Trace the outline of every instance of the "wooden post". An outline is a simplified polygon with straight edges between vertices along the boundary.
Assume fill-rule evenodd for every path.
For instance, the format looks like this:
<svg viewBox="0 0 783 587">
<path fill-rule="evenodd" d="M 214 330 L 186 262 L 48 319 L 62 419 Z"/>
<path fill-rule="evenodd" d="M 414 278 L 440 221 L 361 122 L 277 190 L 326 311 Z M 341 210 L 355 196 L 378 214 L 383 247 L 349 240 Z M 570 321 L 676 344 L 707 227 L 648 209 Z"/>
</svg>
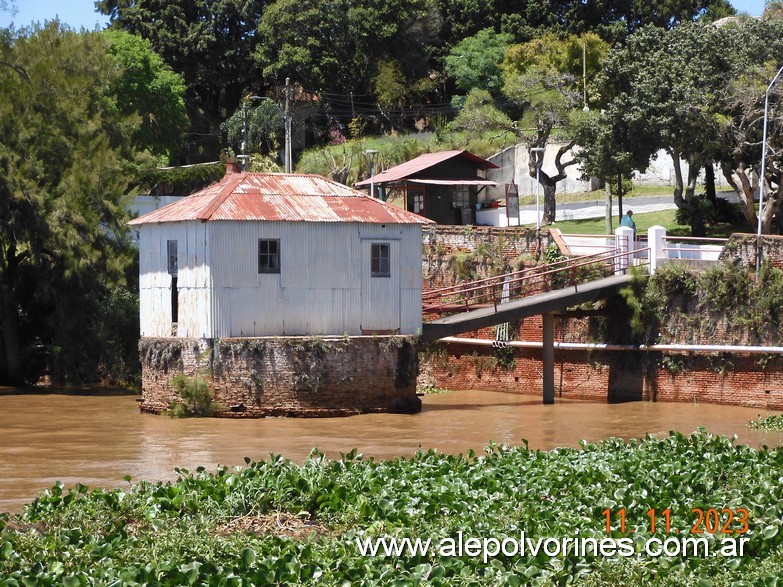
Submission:
<svg viewBox="0 0 783 587">
<path fill-rule="evenodd" d="M 551 312 L 542 314 L 543 322 L 543 347 L 542 351 L 543 359 L 543 404 L 554 404 L 555 400 L 554 371 L 554 317 Z"/>
</svg>

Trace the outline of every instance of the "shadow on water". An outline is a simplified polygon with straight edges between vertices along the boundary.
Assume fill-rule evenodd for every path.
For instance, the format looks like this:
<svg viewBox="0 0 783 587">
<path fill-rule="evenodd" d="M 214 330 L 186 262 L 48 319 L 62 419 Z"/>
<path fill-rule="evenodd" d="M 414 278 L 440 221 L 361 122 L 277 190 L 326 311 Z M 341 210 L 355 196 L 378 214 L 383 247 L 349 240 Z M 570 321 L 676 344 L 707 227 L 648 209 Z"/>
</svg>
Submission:
<svg viewBox="0 0 783 587">
<path fill-rule="evenodd" d="M 465 410 L 469 410 L 476 411 L 481 410 L 487 407 L 486 405 L 473 403 L 455 404 L 449 404 L 441 405 L 424 403 L 422 407 L 422 412 L 442 411 Z M 495 408 L 528 406 L 537 406 L 542 404 L 542 400 L 531 400 L 527 401 L 511 402 L 506 403 L 502 402 L 492 403 L 491 406 Z"/>
<path fill-rule="evenodd" d="M 32 386 L 10 387 L 0 386 L 0 396 L 11 396 L 52 395 L 85 396 L 112 397 L 117 396 L 137 396 L 140 398 L 140 390 L 112 387 L 105 387 L 97 386 L 82 386 L 78 387 L 58 386 Z"/>
</svg>

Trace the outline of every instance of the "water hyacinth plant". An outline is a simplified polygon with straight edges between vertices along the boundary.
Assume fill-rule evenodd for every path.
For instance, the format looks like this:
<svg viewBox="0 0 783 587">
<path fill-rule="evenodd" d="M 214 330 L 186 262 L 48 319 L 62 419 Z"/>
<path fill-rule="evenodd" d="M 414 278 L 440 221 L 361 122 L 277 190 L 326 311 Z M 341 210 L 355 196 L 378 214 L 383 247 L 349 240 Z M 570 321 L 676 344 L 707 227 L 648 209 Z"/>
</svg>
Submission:
<svg viewBox="0 0 783 587">
<path fill-rule="evenodd" d="M 783 414 L 775 415 L 771 414 L 763 417 L 760 414 L 757 419 L 748 422 L 748 427 L 756 429 L 774 431 L 779 431 L 783 430 Z"/>
<path fill-rule="evenodd" d="M 699 431 L 689 436 L 678 434 L 627 442 L 615 439 L 545 452 L 521 447 L 490 446 L 483 454 L 447 455 L 428 450 L 406 458 L 376 461 L 352 452 L 332 461 L 314 451 L 302 466 L 278 456 L 234 469 L 181 471 L 173 483 L 136 482 L 129 489 L 91 490 L 81 486 L 67 490 L 59 484 L 27 506 L 19 517 L 4 516 L 0 528 L 0 585 L 496 585 L 775 585 L 783 563 L 781 527 L 783 515 L 782 451 L 736 446 L 732 440 Z M 628 539 L 636 548 L 652 537 L 649 511 L 670 511 L 666 525 L 660 515 L 654 536 L 662 540 L 680 533 L 696 536 L 696 511 L 747 511 L 744 553 L 733 556 L 623 556 L 599 554 L 550 556 L 542 550 L 488 557 L 445 554 L 439 551 L 363 554 L 361 546 L 381 538 L 429 539 L 435 544 L 460 537 L 499 538 L 525 535 L 532 539 L 572 537 Z M 699 533 L 713 547 L 742 529 L 735 523 Z M 624 528 L 617 522 L 623 510 Z"/>
</svg>

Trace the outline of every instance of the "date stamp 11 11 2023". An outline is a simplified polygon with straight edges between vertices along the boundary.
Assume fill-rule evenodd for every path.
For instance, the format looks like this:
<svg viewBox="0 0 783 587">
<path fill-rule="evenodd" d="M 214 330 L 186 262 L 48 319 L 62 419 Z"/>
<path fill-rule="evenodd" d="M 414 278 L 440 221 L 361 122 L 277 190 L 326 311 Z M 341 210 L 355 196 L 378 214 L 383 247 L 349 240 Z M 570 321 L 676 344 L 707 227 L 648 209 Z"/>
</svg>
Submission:
<svg viewBox="0 0 783 587">
<path fill-rule="evenodd" d="M 691 516 L 684 524 L 684 529 L 672 526 L 672 513 L 670 508 L 660 509 L 651 508 L 645 512 L 647 529 L 654 536 L 645 541 L 645 552 L 651 556 L 671 556 L 682 555 L 707 556 L 719 554 L 726 557 L 745 556 L 745 549 L 750 539 L 744 535 L 750 530 L 748 509 L 742 507 L 734 508 L 720 507 L 722 508 L 692 508 L 690 512 Z M 609 534 L 618 531 L 625 535 L 633 534 L 637 529 L 644 530 L 645 526 L 638 523 L 631 525 L 625 508 L 612 509 L 608 508 L 602 512 L 605 522 L 605 531 Z M 705 535 L 711 535 L 720 539 L 719 552 L 712 551 Z M 656 533 L 666 535 L 665 540 L 655 537 Z M 620 542 L 628 538 L 619 538 Z"/>
<path fill-rule="evenodd" d="M 649 522 L 648 526 L 651 534 L 661 530 L 665 533 L 675 533 L 686 532 L 693 534 L 746 534 L 749 530 L 749 511 L 745 508 L 722 508 L 691 508 L 692 519 L 685 530 L 672 527 L 672 518 L 670 508 L 659 510 L 652 508 L 645 512 Z M 607 533 L 618 531 L 623 534 L 635 532 L 635 527 L 629 527 L 627 510 L 623 508 L 613 510 L 607 508 L 602 513 L 605 519 L 605 529 Z"/>
</svg>

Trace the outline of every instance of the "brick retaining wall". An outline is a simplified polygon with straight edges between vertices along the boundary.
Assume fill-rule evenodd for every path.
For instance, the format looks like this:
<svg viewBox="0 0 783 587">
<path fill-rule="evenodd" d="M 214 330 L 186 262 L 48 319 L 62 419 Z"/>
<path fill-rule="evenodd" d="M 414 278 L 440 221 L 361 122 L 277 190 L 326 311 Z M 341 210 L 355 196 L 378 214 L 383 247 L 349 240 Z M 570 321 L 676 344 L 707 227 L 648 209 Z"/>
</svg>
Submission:
<svg viewBox="0 0 783 587">
<path fill-rule="evenodd" d="M 682 354 L 634 351 L 594 351 L 555 349 L 555 398 L 587 399 L 610 402 L 640 400 L 678 402 L 697 402 L 747 406 L 783 411 L 783 357 L 743 353 Z M 439 348 L 430 346 L 421 355 L 422 378 L 427 384 L 450 389 L 466 389 L 511 392 L 542 396 L 542 365 L 540 349 L 508 348 L 500 351 L 491 347 L 449 343 Z"/>
<path fill-rule="evenodd" d="M 308 338 L 301 337 L 279 338 L 195 339 L 143 338 L 140 345 L 142 361 L 142 410 L 155 413 L 166 410 L 178 398 L 170 382 L 177 373 L 192 375 L 198 372 L 207 379 L 215 400 L 226 409 L 216 415 L 234 417 L 293 416 L 325 416 L 375 412 L 415 413 L 421 409 L 421 401 L 416 395 L 416 378 L 418 370 L 418 357 L 413 343 L 406 337 L 370 337 Z"/>
<path fill-rule="evenodd" d="M 542 230 L 538 236 L 535 230 L 517 227 L 450 226 L 437 225 L 423 226 L 423 255 L 422 259 L 423 281 L 423 290 L 429 290 L 453 285 L 464 280 L 480 279 L 535 265 L 552 240 L 548 230 Z"/>
<path fill-rule="evenodd" d="M 736 233 L 731 235 L 719 257 L 722 261 L 737 262 L 749 268 L 755 268 L 758 248 L 758 240 L 756 235 Z M 774 267 L 783 268 L 783 236 L 773 235 L 762 235 L 761 240 L 763 258 L 768 260 Z"/>
</svg>

